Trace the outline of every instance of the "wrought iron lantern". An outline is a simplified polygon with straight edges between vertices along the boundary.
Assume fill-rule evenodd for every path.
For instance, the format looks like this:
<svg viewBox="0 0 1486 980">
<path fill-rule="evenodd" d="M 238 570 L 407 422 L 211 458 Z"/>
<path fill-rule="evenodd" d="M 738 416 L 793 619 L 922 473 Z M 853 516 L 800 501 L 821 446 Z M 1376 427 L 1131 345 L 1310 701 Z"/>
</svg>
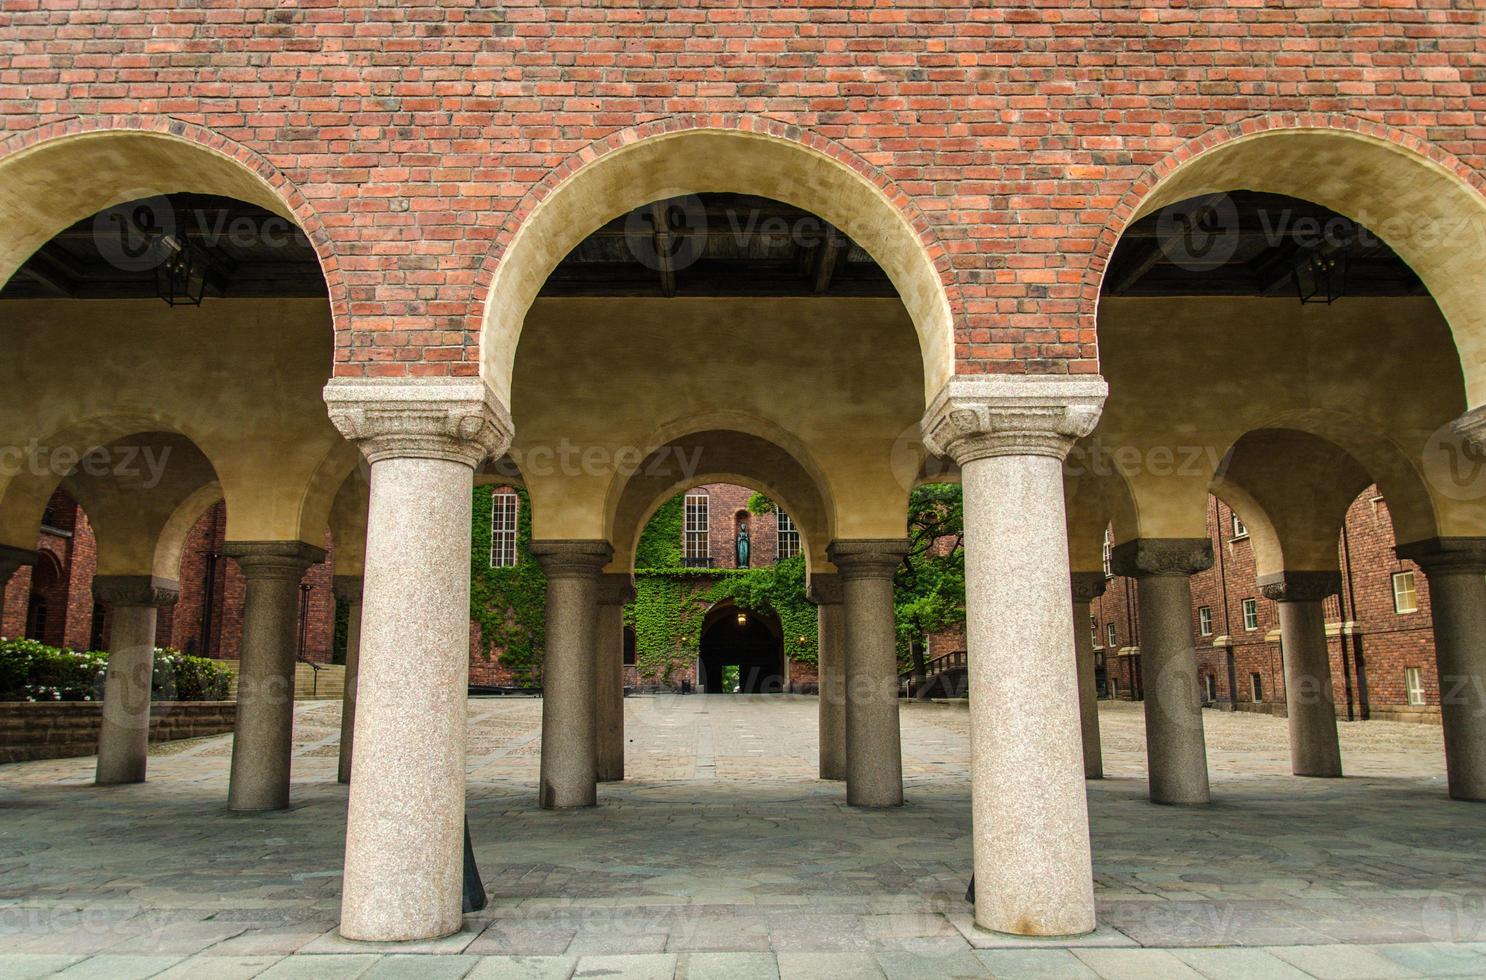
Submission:
<svg viewBox="0 0 1486 980">
<path fill-rule="evenodd" d="M 161 237 L 159 245 L 165 257 L 155 268 L 157 295 L 172 307 L 180 305 L 200 306 L 202 302 L 206 286 L 206 269 L 195 248 L 184 238 L 168 234 Z"/>
<path fill-rule="evenodd" d="M 1347 272 L 1347 258 L 1344 249 L 1330 250 L 1315 249 L 1302 252 L 1292 270 L 1292 276 L 1301 304 L 1318 303 L 1332 304 L 1345 293 Z"/>
</svg>

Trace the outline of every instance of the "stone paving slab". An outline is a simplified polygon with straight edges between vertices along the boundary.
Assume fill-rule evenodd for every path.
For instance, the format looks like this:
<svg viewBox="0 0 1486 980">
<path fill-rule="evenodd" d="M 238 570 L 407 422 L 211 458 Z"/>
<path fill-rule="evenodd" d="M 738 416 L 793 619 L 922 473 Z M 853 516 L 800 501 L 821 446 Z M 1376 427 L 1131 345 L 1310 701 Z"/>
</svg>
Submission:
<svg viewBox="0 0 1486 980">
<path fill-rule="evenodd" d="M 1002 936 L 976 929 L 963 896 L 970 859 L 967 712 L 938 706 L 905 706 L 902 714 L 907 806 L 883 812 L 846 808 L 841 784 L 814 779 L 816 703 L 809 697 L 628 698 L 626 782 L 601 786 L 599 808 L 551 813 L 535 806 L 541 701 L 493 698 L 471 702 L 468 812 L 478 860 L 493 901 L 455 937 L 419 944 L 352 944 L 336 934 L 346 789 L 334 782 L 338 704 L 299 703 L 291 810 L 241 816 L 224 810 L 230 735 L 177 744 L 152 754 L 149 784 L 93 788 L 91 758 L 0 766 L 0 975 L 277 977 L 864 976 L 1327 976 L 1486 976 L 1486 825 L 1479 807 L 1446 801 L 1438 730 L 1380 722 L 1341 726 L 1347 780 L 1299 780 L 1289 776 L 1284 720 L 1206 712 L 1215 801 L 1209 807 L 1155 807 L 1146 800 L 1140 706 L 1104 705 L 1101 714 L 1109 779 L 1088 783 L 1100 928 L 1092 936 L 1046 940 Z"/>
</svg>

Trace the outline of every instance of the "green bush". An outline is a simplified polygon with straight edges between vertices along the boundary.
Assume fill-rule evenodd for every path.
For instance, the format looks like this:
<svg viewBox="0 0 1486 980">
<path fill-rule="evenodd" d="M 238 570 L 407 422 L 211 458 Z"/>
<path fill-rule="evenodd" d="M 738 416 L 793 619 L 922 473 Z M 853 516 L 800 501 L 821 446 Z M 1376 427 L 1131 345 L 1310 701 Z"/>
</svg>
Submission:
<svg viewBox="0 0 1486 980">
<path fill-rule="evenodd" d="M 23 701 L 95 701 L 101 699 L 107 654 L 56 649 L 31 639 L 0 640 L 0 700 Z"/>
<path fill-rule="evenodd" d="M 108 653 L 95 651 L 84 652 L 54 648 L 30 639 L 0 640 L 0 701 L 97 701 L 102 699 Z M 152 700 L 165 701 L 225 700 L 227 695 L 231 674 L 226 668 L 207 658 L 189 656 L 172 649 L 156 649 L 152 682 Z"/>
<path fill-rule="evenodd" d="M 157 701 L 218 701 L 227 699 L 231 674 L 227 669 L 211 659 L 183 654 L 176 649 L 155 649 L 151 698 Z"/>
</svg>

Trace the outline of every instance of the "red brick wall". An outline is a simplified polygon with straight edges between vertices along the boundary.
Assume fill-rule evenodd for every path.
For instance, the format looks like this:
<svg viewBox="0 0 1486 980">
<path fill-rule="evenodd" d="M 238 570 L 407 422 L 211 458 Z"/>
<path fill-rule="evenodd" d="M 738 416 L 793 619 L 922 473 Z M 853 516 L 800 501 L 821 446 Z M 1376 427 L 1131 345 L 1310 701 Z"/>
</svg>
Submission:
<svg viewBox="0 0 1486 980">
<path fill-rule="evenodd" d="M 687 493 L 706 493 L 709 498 L 709 545 L 712 568 L 737 568 L 736 545 L 737 529 L 740 523 L 747 523 L 750 539 L 750 567 L 762 567 L 774 563 L 778 553 L 777 528 L 777 516 L 773 513 L 758 515 L 748 513 L 747 504 L 754 491 L 744 487 L 727 484 L 710 484 L 694 488 Z"/>
<path fill-rule="evenodd" d="M 47 554 L 42 561 L 54 561 L 59 573 L 47 590 L 48 604 L 47 627 L 42 640 L 52 645 L 88 649 L 91 645 L 93 607 L 91 584 L 97 560 L 96 541 L 85 513 L 65 494 L 58 490 L 48 503 L 48 522 L 38 534 L 36 550 Z M 4 590 L 3 619 L 0 623 L 0 636 L 17 637 L 25 635 L 29 602 L 33 589 L 36 573 L 31 567 L 22 567 L 12 575 Z"/>
<path fill-rule="evenodd" d="M 438 0 L 303 7 L 221 0 L 158 11 L 12 0 L 0 54 L 0 158 L 45 136 L 110 124 L 174 128 L 185 138 L 216 144 L 281 186 L 323 256 L 339 321 L 338 374 L 476 373 L 479 306 L 502 247 L 545 192 L 576 165 L 637 137 L 702 123 L 764 129 L 827 152 L 877 183 L 915 225 L 949 286 L 960 371 L 1094 371 L 1092 312 L 1103 262 L 1128 211 L 1161 166 L 1206 140 L 1275 122 L 1350 125 L 1405 143 L 1449 166 L 1479 170 L 1486 155 L 1486 50 L 1475 8 L 1405 4 L 1088 4 L 1057 0 L 994 4 L 962 0 L 801 5 L 596 4 L 574 0 L 475 5 Z"/>
<path fill-rule="evenodd" d="M 202 650 L 199 642 L 202 620 L 208 554 L 221 551 L 225 529 L 225 505 L 219 504 L 201 517 L 188 534 L 179 576 L 181 599 L 175 606 L 163 607 L 157 621 L 156 643 L 223 659 L 236 659 L 240 647 L 244 582 L 234 562 L 218 559 L 211 648 Z M 58 605 L 49 617 L 48 643 L 80 649 L 92 648 L 93 619 L 92 580 L 96 567 L 96 542 L 84 511 L 59 491 L 52 503 L 52 529 L 40 532 L 37 548 L 55 556 L 62 568 L 60 587 L 56 591 Z M 332 542 L 326 533 L 327 561 L 311 566 L 302 581 L 310 587 L 304 655 L 311 661 L 330 662 L 333 651 L 334 599 L 331 588 L 333 564 Z M 24 634 L 27 604 L 32 586 L 32 569 L 18 569 L 4 591 L 4 637 Z M 102 633 L 105 649 L 108 635 L 108 616 L 104 615 Z M 52 532 L 71 531 L 70 537 Z"/>
<path fill-rule="evenodd" d="M 1432 715 L 1438 711 L 1439 697 L 1427 581 L 1415 564 L 1395 558 L 1393 530 L 1386 505 L 1375 488 L 1369 488 L 1348 508 L 1345 539 L 1338 544 L 1339 565 L 1343 571 L 1343 595 L 1326 601 L 1326 617 L 1328 624 L 1354 623 L 1345 636 L 1332 636 L 1329 642 L 1334 695 L 1340 717 Z M 1239 708 L 1282 711 L 1285 696 L 1280 642 L 1268 636 L 1279 629 L 1277 604 L 1259 595 L 1253 550 L 1248 539 L 1233 537 L 1231 508 L 1212 498 L 1207 527 L 1214 546 L 1214 567 L 1191 577 L 1193 634 L 1200 676 L 1212 675 L 1219 705 L 1230 705 L 1230 675 L 1226 648 L 1213 648 L 1214 639 L 1230 636 Z M 1104 596 L 1091 605 L 1103 648 L 1108 623 L 1115 623 L 1118 648 L 1138 645 L 1138 614 L 1133 580 L 1113 578 Z M 1394 611 L 1392 575 L 1401 571 L 1414 571 L 1419 611 L 1403 615 Z M 1119 696 L 1130 696 L 1138 667 L 1131 659 L 1110 658 Z M 1423 708 L 1408 706 L 1403 671 L 1411 666 L 1419 669 L 1426 702 Z M 1258 629 L 1245 630 L 1241 604 L 1249 597 L 1258 600 Z M 1213 635 L 1201 636 L 1199 611 L 1204 605 L 1213 611 Z M 1253 672 L 1261 675 L 1263 702 L 1253 705 L 1250 679 Z"/>
</svg>

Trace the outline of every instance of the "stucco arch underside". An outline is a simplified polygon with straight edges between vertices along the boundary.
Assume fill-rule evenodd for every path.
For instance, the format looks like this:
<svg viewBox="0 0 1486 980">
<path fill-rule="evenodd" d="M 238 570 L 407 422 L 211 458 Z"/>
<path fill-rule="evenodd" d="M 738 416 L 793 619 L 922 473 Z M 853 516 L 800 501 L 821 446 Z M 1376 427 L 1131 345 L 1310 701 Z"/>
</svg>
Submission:
<svg viewBox="0 0 1486 980">
<path fill-rule="evenodd" d="M 578 168 L 541 199 L 515 232 L 496 265 L 483 310 L 481 338 L 482 375 L 500 398 L 510 397 L 517 350 L 533 301 L 558 262 L 590 233 L 611 220 L 649 202 L 691 194 L 729 192 L 761 196 L 799 207 L 834 225 L 869 252 L 894 283 L 916 335 L 925 402 L 954 372 L 953 314 L 941 273 L 905 212 L 858 171 L 812 147 L 774 135 L 730 129 L 691 129 L 641 139 L 606 153 Z"/>
<path fill-rule="evenodd" d="M 825 550 L 832 537 L 834 521 L 830 496 L 808 463 L 773 441 L 743 432 L 711 429 L 690 432 L 667 441 L 645 457 L 646 461 L 632 473 L 616 473 L 605 507 L 609 539 L 615 544 L 614 568 L 628 572 L 633 566 L 636 546 L 649 519 L 666 500 L 691 487 L 712 483 L 729 483 L 749 488 L 769 497 L 789 514 L 799 528 L 808 570 L 821 569 L 826 563 Z"/>
<path fill-rule="evenodd" d="M 1173 168 L 1136 207 L 1131 223 L 1169 204 L 1214 193 L 1248 190 L 1300 198 L 1349 216 L 1380 235 L 1421 278 L 1430 296 L 1344 296 L 1333 305 L 1298 303 L 1295 297 L 1100 297 L 1097 323 L 1103 372 L 1111 389 L 1099 426 L 1080 448 L 1111 461 L 1134 512 L 1115 522 L 1117 539 L 1204 537 L 1207 493 L 1223 491 L 1239 509 L 1282 506 L 1272 490 L 1267 501 L 1248 498 L 1258 483 L 1239 485 L 1229 449 L 1243 447 L 1246 434 L 1289 429 L 1313 439 L 1271 440 L 1267 451 L 1297 467 L 1314 467 L 1330 446 L 1342 452 L 1386 497 L 1400 543 L 1486 533 L 1486 508 L 1454 470 L 1465 446 L 1450 427 L 1483 392 L 1486 345 L 1486 200 L 1468 181 L 1418 152 L 1379 137 L 1333 129 L 1276 129 L 1236 138 L 1207 149 Z M 1285 531 L 1292 562 L 1319 563 L 1326 548 L 1317 540 L 1298 547 L 1294 532 Z M 1296 486 L 1293 471 L 1271 473 L 1271 484 Z M 1077 492 L 1098 497 L 1095 480 Z M 1308 496 L 1298 489 L 1287 508 Z M 1069 504 L 1092 513 L 1093 504 Z"/>
<path fill-rule="evenodd" d="M 296 540 L 321 546 L 334 497 L 357 458 L 329 421 L 320 393 L 332 366 L 333 324 L 327 298 L 238 299 L 215 296 L 201 307 L 169 307 L 155 299 L 7 300 L 4 307 L 3 341 L 8 355 L 0 363 L 0 426 L 9 445 L 28 451 L 81 453 L 141 433 L 177 433 L 208 459 L 220 494 L 229 504 L 228 538 L 253 541 Z M 157 195 L 188 193 L 234 198 L 295 221 L 295 211 L 261 173 L 225 152 L 181 135 L 145 129 L 101 129 L 46 139 L 0 158 L 0 282 L 6 281 L 39 248 L 65 228 L 117 204 Z M 33 547 L 41 506 L 62 475 L 24 465 L 0 472 L 0 545 Z M 87 359 L 86 384 L 79 383 L 79 358 Z M 183 517 L 160 529 L 169 537 Z"/>
<path fill-rule="evenodd" d="M 1469 403 L 1473 407 L 1486 402 L 1486 195 L 1461 175 L 1404 142 L 1350 129 L 1319 127 L 1266 129 L 1218 143 L 1176 166 L 1144 196 L 1131 218 L 1132 223 L 1172 203 L 1208 194 L 1244 190 L 1284 195 L 1314 202 L 1356 221 L 1383 239 L 1422 280 L 1451 330 Z"/>
<path fill-rule="evenodd" d="M 184 137 L 151 130 L 102 129 L 45 140 L 0 159 L 0 283 L 6 282 L 36 249 L 68 226 L 117 204 L 175 192 L 227 196 L 259 206 L 291 221 L 297 221 L 292 210 L 276 190 L 258 173 L 216 150 Z"/>
<path fill-rule="evenodd" d="M 1070 547 L 1075 567 L 1092 566 L 1100 552 L 1104 528 L 1113 522 L 1115 540 L 1205 537 L 1209 493 L 1233 507 L 1250 527 L 1262 573 L 1281 570 L 1328 570 L 1336 561 L 1334 531 L 1339 533 L 1346 510 L 1363 490 L 1373 484 L 1387 501 L 1398 542 L 1407 543 L 1438 537 L 1481 535 L 1483 527 L 1479 492 L 1463 498 L 1453 491 L 1472 487 L 1454 481 L 1449 468 L 1454 453 L 1430 444 L 1424 456 L 1407 454 L 1398 443 L 1355 416 L 1335 412 L 1276 410 L 1251 427 L 1213 427 L 1162 441 L 1145 436 L 1120 446 L 1123 455 L 1106 452 L 1082 474 L 1083 460 L 1074 455 L 1078 475 L 1066 477 Z M 1122 438 L 1113 432 L 1102 435 L 1114 441 Z"/>
</svg>

